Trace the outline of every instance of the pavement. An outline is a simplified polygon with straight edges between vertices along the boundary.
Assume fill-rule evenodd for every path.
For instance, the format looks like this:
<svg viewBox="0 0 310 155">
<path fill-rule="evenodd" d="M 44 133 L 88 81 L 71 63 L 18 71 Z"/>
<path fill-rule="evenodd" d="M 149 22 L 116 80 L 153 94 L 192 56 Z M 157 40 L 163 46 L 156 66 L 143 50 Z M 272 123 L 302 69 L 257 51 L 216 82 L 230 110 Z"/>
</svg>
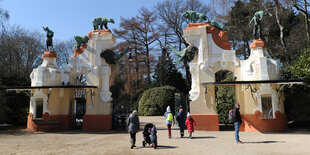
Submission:
<svg viewBox="0 0 310 155">
<path fill-rule="evenodd" d="M 143 139 L 142 132 L 137 133 L 137 143 L 135 149 L 130 149 L 130 136 L 127 132 L 123 131 L 95 132 L 71 131 L 48 133 L 29 133 L 24 130 L 18 132 L 0 133 L 0 154 L 29 154 L 33 155 L 42 154 L 86 154 L 97 155 L 105 154 L 109 155 L 118 154 L 122 155 L 145 154 L 182 154 L 186 155 L 219 154 L 242 154 L 273 154 L 306 154 L 310 154 L 310 132 L 306 131 L 300 132 L 272 133 L 265 134 L 261 133 L 256 133 L 240 132 L 240 139 L 245 143 L 241 144 L 237 144 L 234 139 L 234 131 L 195 131 L 193 134 L 193 139 L 184 138 L 180 138 L 179 131 L 175 126 L 172 131 L 172 139 L 169 140 L 164 117 L 160 116 L 154 117 L 140 117 L 141 127 L 148 122 L 155 124 L 157 128 L 158 148 L 154 149 L 150 146 L 143 147 L 142 144 Z M 189 133 L 185 132 L 185 138 Z"/>
</svg>

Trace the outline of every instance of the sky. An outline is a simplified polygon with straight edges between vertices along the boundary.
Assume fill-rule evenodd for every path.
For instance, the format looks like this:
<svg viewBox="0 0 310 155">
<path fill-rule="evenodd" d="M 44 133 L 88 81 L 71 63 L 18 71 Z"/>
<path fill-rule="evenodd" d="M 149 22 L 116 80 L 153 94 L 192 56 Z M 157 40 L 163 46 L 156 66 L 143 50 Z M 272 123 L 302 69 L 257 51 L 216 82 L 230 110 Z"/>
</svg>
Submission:
<svg viewBox="0 0 310 155">
<path fill-rule="evenodd" d="M 31 30 L 38 30 L 45 33 L 41 26 L 48 26 L 54 33 L 54 39 L 63 41 L 73 39 L 73 36 L 79 35 L 80 36 L 87 35 L 93 28 L 91 21 L 96 17 L 108 17 L 114 19 L 115 24 L 108 24 L 109 29 L 119 28 L 120 17 L 130 18 L 138 14 L 138 10 L 142 7 L 151 8 L 157 3 L 165 0 L 1 0 L 0 5 L 3 9 L 8 11 L 10 16 L 9 25 L 19 25 L 24 28 Z"/>
</svg>

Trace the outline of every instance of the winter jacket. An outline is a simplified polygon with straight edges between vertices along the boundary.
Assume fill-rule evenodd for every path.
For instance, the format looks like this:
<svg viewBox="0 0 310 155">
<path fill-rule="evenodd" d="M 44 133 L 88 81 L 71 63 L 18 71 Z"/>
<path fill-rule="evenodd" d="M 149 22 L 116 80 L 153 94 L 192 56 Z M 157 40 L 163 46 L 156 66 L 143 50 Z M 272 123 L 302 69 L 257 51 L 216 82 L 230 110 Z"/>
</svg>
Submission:
<svg viewBox="0 0 310 155">
<path fill-rule="evenodd" d="M 127 123 L 128 127 L 128 132 L 133 133 L 137 133 L 139 130 L 139 126 L 140 126 L 139 122 L 139 118 L 137 114 L 131 114 L 128 119 L 128 125 Z"/>
<path fill-rule="evenodd" d="M 186 123 L 185 124 L 188 130 L 188 132 L 194 132 L 194 126 L 196 126 L 196 124 L 194 120 L 192 119 L 194 118 L 188 117 L 187 116 Z"/>
<path fill-rule="evenodd" d="M 176 117 L 176 121 L 177 120 L 180 127 L 183 126 L 185 126 L 186 116 L 184 112 L 180 112 Z"/>
<path fill-rule="evenodd" d="M 239 108 L 234 108 L 233 113 L 234 123 L 237 122 L 239 122 L 241 125 L 241 116 L 239 110 Z"/>
</svg>

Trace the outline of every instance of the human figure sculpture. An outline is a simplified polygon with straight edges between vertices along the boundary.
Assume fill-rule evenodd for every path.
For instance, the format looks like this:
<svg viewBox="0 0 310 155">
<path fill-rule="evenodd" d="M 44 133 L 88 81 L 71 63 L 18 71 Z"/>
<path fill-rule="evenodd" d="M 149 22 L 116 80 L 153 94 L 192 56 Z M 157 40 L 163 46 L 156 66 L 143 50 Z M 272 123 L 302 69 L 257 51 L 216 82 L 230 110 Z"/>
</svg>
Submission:
<svg viewBox="0 0 310 155">
<path fill-rule="evenodd" d="M 78 50 L 80 46 L 81 46 L 88 42 L 89 38 L 88 36 L 81 36 L 83 37 L 79 36 L 74 36 L 76 43 L 74 47 L 75 50 Z"/>
<path fill-rule="evenodd" d="M 207 20 L 207 16 L 205 14 L 193 11 L 186 11 L 186 12 L 182 14 L 182 17 L 189 19 L 191 23 L 195 23 L 199 20 L 203 21 L 206 20 Z"/>
<path fill-rule="evenodd" d="M 53 49 L 53 43 L 52 38 L 54 34 L 53 30 L 52 32 L 48 27 L 44 27 L 43 25 L 43 30 L 47 32 L 47 36 L 46 45 L 48 51 L 48 47 L 51 46 Z"/>
<path fill-rule="evenodd" d="M 251 20 L 250 21 L 249 25 L 250 24 L 251 26 L 252 22 L 254 22 L 253 29 L 253 33 L 254 39 L 261 39 L 263 38 L 262 33 L 262 24 L 264 15 L 265 15 L 269 14 L 267 15 L 272 16 L 268 11 L 267 8 L 265 11 L 261 10 L 256 12 L 255 13 Z"/>
<path fill-rule="evenodd" d="M 179 63 L 182 59 L 187 59 L 185 60 L 189 61 L 193 60 L 194 56 L 198 51 L 198 48 L 191 45 L 187 46 L 186 48 L 181 51 L 179 51 L 173 48 L 172 46 L 168 45 L 167 44 L 166 48 L 170 48 L 170 50 L 174 52 L 178 57 L 181 57 L 176 61 L 173 63 L 175 64 Z"/>
<path fill-rule="evenodd" d="M 100 25 L 100 29 L 104 29 L 103 28 L 104 25 L 105 29 L 108 29 L 107 23 L 109 23 L 109 22 L 114 24 L 114 20 L 110 18 L 104 17 L 97 17 L 95 18 L 94 18 L 92 22 L 94 29 L 95 30 L 97 30 L 99 25 Z"/>
</svg>

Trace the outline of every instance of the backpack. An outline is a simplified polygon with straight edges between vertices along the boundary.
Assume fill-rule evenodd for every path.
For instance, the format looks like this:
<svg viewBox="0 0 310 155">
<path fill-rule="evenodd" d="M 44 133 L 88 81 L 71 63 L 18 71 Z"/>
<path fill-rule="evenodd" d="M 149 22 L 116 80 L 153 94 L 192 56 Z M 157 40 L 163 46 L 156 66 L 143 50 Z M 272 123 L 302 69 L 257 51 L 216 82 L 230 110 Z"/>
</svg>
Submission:
<svg viewBox="0 0 310 155">
<path fill-rule="evenodd" d="M 233 114 L 233 110 L 235 109 L 231 109 L 230 111 L 229 109 L 229 120 L 233 121 L 234 119 Z"/>
<path fill-rule="evenodd" d="M 167 121 L 171 122 L 172 120 L 173 122 L 173 117 L 172 113 L 169 113 L 167 117 Z"/>
</svg>

